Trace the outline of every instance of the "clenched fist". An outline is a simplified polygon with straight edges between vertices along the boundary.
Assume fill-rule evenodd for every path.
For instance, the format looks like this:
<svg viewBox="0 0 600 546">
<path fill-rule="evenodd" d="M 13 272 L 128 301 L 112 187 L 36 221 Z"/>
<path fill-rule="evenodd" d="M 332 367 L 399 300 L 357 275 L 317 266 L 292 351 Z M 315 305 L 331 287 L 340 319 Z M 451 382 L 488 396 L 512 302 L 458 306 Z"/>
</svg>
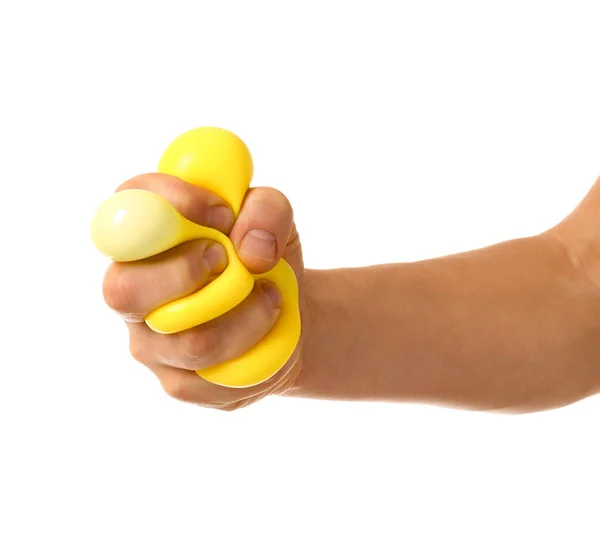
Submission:
<svg viewBox="0 0 600 546">
<path fill-rule="evenodd" d="M 223 247 L 213 241 L 195 240 L 178 246 L 157 256 L 135 262 L 111 264 L 104 279 L 103 292 L 107 304 L 123 318 L 129 330 L 131 355 L 154 373 L 167 393 L 176 399 L 218 409 L 231 410 L 247 405 L 269 394 L 282 392 L 292 385 L 299 371 L 301 343 L 285 366 L 268 381 L 250 388 L 232 389 L 209 383 L 197 375 L 195 371 L 238 357 L 262 339 L 278 319 L 281 296 L 276 286 L 263 280 L 257 283 L 252 292 L 243 303 L 228 313 L 210 322 L 176 334 L 158 334 L 145 325 L 144 318 L 151 312 L 164 304 L 197 291 L 221 273 L 227 265 L 227 256 Z M 300 310 L 304 308 L 302 285 L 304 269 L 301 247 L 290 203 L 282 193 L 270 188 L 253 188 L 248 191 L 237 220 L 225 201 L 215 194 L 171 176 L 153 173 L 135 177 L 121 185 L 117 191 L 128 189 L 142 189 L 151 191 L 165 198 L 185 217 L 198 224 L 217 229 L 230 237 L 241 260 L 251 273 L 263 273 L 271 269 L 283 257 L 294 270 L 300 288 Z"/>
</svg>

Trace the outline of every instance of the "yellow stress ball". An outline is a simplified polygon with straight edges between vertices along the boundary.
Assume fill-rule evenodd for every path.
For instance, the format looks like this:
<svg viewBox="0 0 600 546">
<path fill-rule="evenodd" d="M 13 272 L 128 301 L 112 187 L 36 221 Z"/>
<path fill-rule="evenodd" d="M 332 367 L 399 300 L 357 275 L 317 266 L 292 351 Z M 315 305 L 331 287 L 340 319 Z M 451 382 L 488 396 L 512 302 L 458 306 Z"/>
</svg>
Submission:
<svg viewBox="0 0 600 546">
<path fill-rule="evenodd" d="M 242 356 L 196 372 L 210 382 L 229 387 L 246 387 L 256 385 L 272 377 L 287 361 L 294 351 L 300 337 L 301 324 L 298 303 L 298 288 L 295 274 L 287 262 L 281 260 L 269 272 L 259 275 L 250 274 L 240 260 L 229 237 L 216 230 L 195 224 L 182 216 L 171 204 L 157 194 L 144 190 L 125 190 L 114 194 L 98 207 L 92 222 L 91 231 L 94 244 L 101 253 L 115 261 L 123 262 L 139 260 L 153 256 L 193 239 L 210 239 L 218 242 L 225 248 L 229 259 L 228 267 L 219 277 L 195 293 L 167 304 L 151 312 L 145 319 L 149 327 L 158 333 L 169 334 L 176 333 L 209 321 L 228 312 L 242 302 L 252 290 L 255 280 L 263 278 L 275 283 L 282 294 L 281 313 L 274 327 L 262 340 Z M 251 154 L 242 140 L 231 132 L 215 127 L 202 127 L 186 132 L 174 140 L 164 152 L 159 162 L 158 171 L 173 176 L 216 193 L 228 202 L 237 216 L 253 176 L 253 164 Z"/>
</svg>

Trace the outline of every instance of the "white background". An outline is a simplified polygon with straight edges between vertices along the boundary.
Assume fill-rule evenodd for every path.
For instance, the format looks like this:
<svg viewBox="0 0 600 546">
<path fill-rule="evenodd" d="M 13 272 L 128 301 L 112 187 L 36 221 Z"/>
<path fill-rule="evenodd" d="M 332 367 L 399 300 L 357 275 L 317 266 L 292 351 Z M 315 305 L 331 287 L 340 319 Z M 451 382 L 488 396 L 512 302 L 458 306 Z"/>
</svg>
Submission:
<svg viewBox="0 0 600 546">
<path fill-rule="evenodd" d="M 562 410 L 520 417 L 504 417 L 417 406 L 344 404 L 272 398 L 244 411 L 222 414 L 169 400 L 151 374 L 128 356 L 125 326 L 103 305 L 100 288 L 106 262 L 90 244 L 89 223 L 95 207 L 129 176 L 154 170 L 163 148 L 178 134 L 197 125 L 218 125 L 236 132 L 248 143 L 256 163 L 255 184 L 276 186 L 291 197 L 304 243 L 307 267 L 322 268 L 415 260 L 465 250 L 540 231 L 556 223 L 576 205 L 600 173 L 600 27 L 595 2 L 298 1 L 90 2 L 5 0 L 0 7 L 1 302 L 0 389 L 0 541 L 2 545 L 294 544 L 521 545 L 540 544 L 597 545 L 600 541 L 599 399 L 591 399 Z"/>
</svg>

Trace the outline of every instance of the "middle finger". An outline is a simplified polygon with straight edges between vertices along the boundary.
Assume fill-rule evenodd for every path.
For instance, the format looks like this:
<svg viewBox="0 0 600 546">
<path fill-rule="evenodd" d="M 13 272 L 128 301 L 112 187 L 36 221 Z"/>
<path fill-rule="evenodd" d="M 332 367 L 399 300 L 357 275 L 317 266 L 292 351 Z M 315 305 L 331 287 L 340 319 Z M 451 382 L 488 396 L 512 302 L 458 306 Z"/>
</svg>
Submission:
<svg viewBox="0 0 600 546">
<path fill-rule="evenodd" d="M 211 278 L 224 270 L 228 262 L 226 253 L 222 245 L 206 240 L 196 240 L 182 244 L 159 255 L 136 262 L 112 263 L 109 267 L 103 283 L 104 298 L 109 306 L 128 322 L 142 322 L 147 315 L 162 305 L 194 293 L 207 284 Z"/>
</svg>

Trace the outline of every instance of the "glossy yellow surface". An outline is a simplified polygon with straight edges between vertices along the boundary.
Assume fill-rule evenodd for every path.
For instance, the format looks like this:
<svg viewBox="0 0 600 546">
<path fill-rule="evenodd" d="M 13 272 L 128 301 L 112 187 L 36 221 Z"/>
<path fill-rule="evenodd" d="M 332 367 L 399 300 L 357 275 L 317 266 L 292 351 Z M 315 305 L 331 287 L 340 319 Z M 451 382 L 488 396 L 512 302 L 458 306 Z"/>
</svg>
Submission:
<svg viewBox="0 0 600 546">
<path fill-rule="evenodd" d="M 208 189 L 222 197 L 232 206 L 234 214 L 238 215 L 246 192 L 250 185 L 253 175 L 253 161 L 250 153 L 244 142 L 232 132 L 217 128 L 205 127 L 189 131 L 181 135 L 170 144 L 161 157 L 158 168 L 159 172 L 177 177 L 189 183 Z"/>
<path fill-rule="evenodd" d="M 229 265 L 222 274 L 198 292 L 160 307 L 146 316 L 146 324 L 156 332 L 170 334 L 182 331 L 209 321 L 233 309 L 249 295 L 256 279 L 265 278 L 275 283 L 282 294 L 281 313 L 275 326 L 259 343 L 240 357 L 197 372 L 203 378 L 216 384 L 231 387 L 246 387 L 258 384 L 273 376 L 290 358 L 299 340 L 301 325 L 298 303 L 298 288 L 295 275 L 288 263 L 282 260 L 270 271 L 262 275 L 252 275 L 240 261 L 229 238 L 217 230 L 195 224 L 185 218 L 163 198 L 147 190 L 124 190 L 113 195 L 99 207 L 92 221 L 92 239 L 98 250 L 115 261 L 124 262 L 148 258 L 190 240 L 203 238 L 217 241 L 227 250 Z M 217 193 L 229 202 L 237 216 L 253 175 L 253 165 L 251 155 L 244 143 L 231 132 L 217 128 L 205 127 L 190 131 L 175 139 L 164 153 L 159 163 L 159 172 L 172 175 Z"/>
</svg>

